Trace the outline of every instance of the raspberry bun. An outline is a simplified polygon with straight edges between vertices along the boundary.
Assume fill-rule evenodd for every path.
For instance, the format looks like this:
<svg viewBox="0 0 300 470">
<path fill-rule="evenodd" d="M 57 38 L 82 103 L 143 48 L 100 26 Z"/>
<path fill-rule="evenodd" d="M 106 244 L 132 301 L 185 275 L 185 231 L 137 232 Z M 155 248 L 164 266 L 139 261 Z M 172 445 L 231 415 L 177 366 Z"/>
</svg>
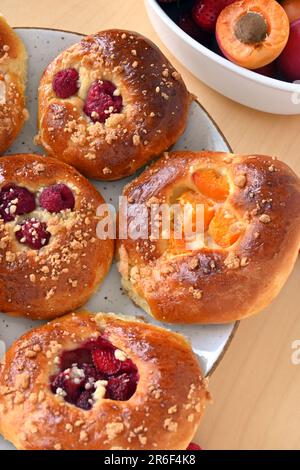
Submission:
<svg viewBox="0 0 300 470">
<path fill-rule="evenodd" d="M 174 144 L 185 129 L 191 98 L 179 74 L 155 45 L 150 41 L 139 34 L 120 30 L 108 30 L 85 38 L 59 55 L 46 69 L 41 80 L 39 90 L 39 134 L 37 141 L 41 143 L 49 155 L 58 158 L 75 167 L 87 177 L 103 180 L 116 180 L 131 174 Z"/>
<path fill-rule="evenodd" d="M 271 157 L 254 155 L 246 156 L 205 152 L 175 152 L 166 155 L 125 188 L 124 194 L 128 199 L 128 237 L 118 241 L 119 265 L 123 285 L 132 299 L 147 312 L 159 320 L 171 323 L 222 323 L 231 322 L 258 313 L 274 299 L 285 283 L 296 261 L 300 244 L 300 181 L 296 174 L 285 164 Z M 158 237 L 153 237 L 154 218 L 151 224 L 151 210 L 163 203 L 168 207 L 176 203 L 177 208 L 187 208 L 187 218 L 193 230 L 187 233 L 182 229 L 179 237 L 175 235 L 176 224 L 170 213 L 169 233 L 167 237 L 163 234 L 160 213 L 158 219 Z M 198 204 L 202 210 L 202 231 L 194 230 L 196 212 Z M 132 229 L 139 233 L 139 226 L 148 229 L 139 236 L 131 237 Z M 138 204 L 142 204 L 145 210 L 138 212 Z M 124 215 L 121 208 L 120 217 Z"/>
<path fill-rule="evenodd" d="M 0 17 L 0 154 L 7 150 L 19 133 L 25 121 L 28 117 L 28 112 L 25 106 L 25 88 L 27 64 L 27 55 L 24 44 L 14 31 L 7 23 L 1 14 Z"/>
<path fill-rule="evenodd" d="M 91 184 L 73 168 L 54 159 L 33 155 L 24 154 L 0 158 L 1 183 L 0 188 L 0 311 L 12 314 L 25 316 L 35 319 L 48 319 L 64 314 L 84 304 L 89 298 L 108 272 L 112 260 L 114 245 L 112 240 L 101 240 L 97 238 L 96 229 L 99 219 L 96 215 L 97 207 L 105 201 Z"/>
<path fill-rule="evenodd" d="M 186 449 L 196 430 L 209 396 L 207 389 L 207 380 L 202 377 L 197 359 L 184 337 L 161 328 L 138 321 L 134 318 L 101 313 L 94 315 L 86 313 L 73 313 L 27 333 L 13 344 L 7 353 L 0 370 L 0 432 L 19 449 L 28 450 L 99 450 Z"/>
</svg>

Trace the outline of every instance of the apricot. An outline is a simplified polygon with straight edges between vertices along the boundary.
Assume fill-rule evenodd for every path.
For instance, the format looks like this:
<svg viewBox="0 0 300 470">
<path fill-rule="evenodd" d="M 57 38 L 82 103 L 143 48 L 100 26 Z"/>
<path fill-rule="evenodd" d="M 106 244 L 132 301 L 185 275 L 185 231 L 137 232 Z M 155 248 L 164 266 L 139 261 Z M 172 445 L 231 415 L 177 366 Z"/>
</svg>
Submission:
<svg viewBox="0 0 300 470">
<path fill-rule="evenodd" d="M 277 1 L 273 0 L 239 0 L 226 7 L 221 13 L 218 18 L 216 28 L 216 36 L 219 46 L 226 58 L 243 67 L 250 69 L 256 69 L 265 66 L 272 62 L 280 55 L 287 43 L 289 35 L 289 20 L 285 11 Z"/>
<path fill-rule="evenodd" d="M 196 204 L 203 205 L 204 223 L 204 230 L 207 230 L 210 223 L 213 217 L 215 212 L 213 206 L 213 204 L 200 194 L 192 191 L 188 191 L 183 193 L 179 199 L 179 202 L 182 207 L 187 204 L 191 204 L 192 212 L 191 214 L 192 218 L 192 225 L 194 230 L 196 226 Z"/>
<path fill-rule="evenodd" d="M 241 226 L 236 217 L 225 209 L 222 208 L 217 211 L 210 224 L 208 232 L 216 244 L 220 246 L 225 248 L 229 247 L 235 243 L 241 235 L 242 231 Z"/>
<path fill-rule="evenodd" d="M 169 243 L 169 249 L 172 253 L 177 254 L 178 254 L 182 253 L 189 250 L 186 249 L 186 241 L 184 238 L 180 239 L 175 239 L 174 236 L 171 236 Z"/>
<path fill-rule="evenodd" d="M 205 196 L 217 202 L 223 202 L 228 197 L 229 193 L 229 185 L 227 177 L 213 169 L 204 169 L 196 171 L 193 175 L 193 179 L 196 186 L 199 191 Z"/>
<path fill-rule="evenodd" d="M 285 0 L 282 2 L 282 6 L 287 14 L 287 15 L 289 19 L 290 23 L 292 23 L 297 20 L 300 19 L 300 0 Z"/>
</svg>

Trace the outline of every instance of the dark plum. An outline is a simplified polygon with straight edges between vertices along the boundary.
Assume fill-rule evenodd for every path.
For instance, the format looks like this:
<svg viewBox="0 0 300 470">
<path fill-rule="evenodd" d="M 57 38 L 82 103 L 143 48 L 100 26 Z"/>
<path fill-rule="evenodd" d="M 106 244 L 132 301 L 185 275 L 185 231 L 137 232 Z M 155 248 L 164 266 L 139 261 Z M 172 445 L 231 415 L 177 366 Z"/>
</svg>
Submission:
<svg viewBox="0 0 300 470">
<path fill-rule="evenodd" d="M 300 19 L 292 23 L 290 29 L 290 33 L 288 41 L 286 46 L 277 61 L 279 70 L 285 79 L 292 82 L 300 79 Z"/>
</svg>

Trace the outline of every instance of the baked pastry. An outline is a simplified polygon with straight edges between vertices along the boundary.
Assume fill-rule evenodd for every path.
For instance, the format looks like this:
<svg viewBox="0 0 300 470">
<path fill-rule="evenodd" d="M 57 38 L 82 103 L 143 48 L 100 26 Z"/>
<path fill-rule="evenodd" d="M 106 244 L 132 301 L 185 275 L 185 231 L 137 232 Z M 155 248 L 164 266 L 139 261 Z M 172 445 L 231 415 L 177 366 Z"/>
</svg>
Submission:
<svg viewBox="0 0 300 470">
<path fill-rule="evenodd" d="M 0 372 L 0 433 L 19 449 L 36 450 L 169 449 L 186 449 L 195 432 L 209 395 L 207 391 L 207 379 L 202 378 L 198 362 L 186 340 L 180 335 L 158 327 L 141 322 L 131 317 L 122 317 L 110 314 L 73 313 L 27 333 L 13 344 L 7 353 Z"/>
<path fill-rule="evenodd" d="M 100 219 L 96 214 L 97 207 L 105 202 L 103 198 L 90 183 L 73 168 L 55 159 L 26 154 L 0 158 L 1 181 L 0 186 L 0 311 L 16 315 L 21 315 L 36 319 L 48 319 L 69 312 L 85 303 L 108 272 L 112 259 L 114 247 L 114 240 L 102 240 L 96 236 L 97 225 Z"/>
<path fill-rule="evenodd" d="M 198 152 L 175 152 L 166 155 L 125 188 L 124 194 L 128 199 L 128 237 L 118 241 L 119 267 L 123 285 L 132 299 L 147 312 L 159 320 L 171 323 L 221 323 L 232 322 L 257 313 L 265 307 L 276 297 L 290 274 L 296 260 L 300 244 L 300 181 L 296 174 L 285 164 L 272 157 L 253 155 L 245 156 L 222 153 Z M 188 232 L 176 237 L 178 224 L 182 211 L 176 219 L 171 220 L 169 233 L 163 234 L 161 218 L 156 214 L 151 223 L 151 213 L 162 203 L 187 208 L 187 219 L 192 227 Z M 195 217 L 197 206 L 203 209 L 203 232 L 195 230 Z M 153 228 L 159 228 L 158 236 L 153 236 Z M 125 208 L 121 208 L 120 216 L 124 216 Z"/>
<path fill-rule="evenodd" d="M 39 90 L 39 133 L 38 140 L 50 156 L 56 157 L 74 166 L 85 176 L 102 180 L 116 180 L 131 174 L 175 143 L 185 128 L 191 96 L 188 92 L 179 74 L 155 45 L 151 41 L 136 33 L 120 30 L 108 30 L 85 38 L 59 55 L 46 69 L 41 80 Z"/>
<path fill-rule="evenodd" d="M 9 147 L 20 131 L 25 121 L 28 117 L 28 112 L 25 106 L 25 89 L 27 65 L 27 55 L 25 47 L 18 35 L 14 31 L 7 23 L 3 16 L 0 13 L 0 153 L 3 153 Z"/>
</svg>

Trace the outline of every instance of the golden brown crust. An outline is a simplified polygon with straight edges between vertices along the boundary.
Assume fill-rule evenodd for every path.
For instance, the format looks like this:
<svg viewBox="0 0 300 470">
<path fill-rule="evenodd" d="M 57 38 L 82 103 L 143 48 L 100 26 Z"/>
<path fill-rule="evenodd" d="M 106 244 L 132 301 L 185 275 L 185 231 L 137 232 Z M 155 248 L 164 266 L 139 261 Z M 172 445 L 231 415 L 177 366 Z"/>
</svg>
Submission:
<svg viewBox="0 0 300 470">
<path fill-rule="evenodd" d="M 137 33 L 119 30 L 108 30 L 85 38 L 79 43 L 66 50 L 49 65 L 42 78 L 39 89 L 39 139 L 49 155 L 61 159 L 77 168 L 80 172 L 89 177 L 104 180 L 113 180 L 128 176 L 175 143 L 185 128 L 191 98 L 180 76 L 166 58 L 152 42 Z M 112 114 L 104 123 L 93 123 L 83 111 L 83 107 L 90 85 L 96 80 L 111 80 L 122 95 L 124 107 L 120 114 Z M 80 88 L 77 95 L 65 100 L 59 99 L 55 94 L 52 87 L 53 78 L 57 72 L 70 67 L 78 70 L 80 77 Z"/>
<path fill-rule="evenodd" d="M 32 450 L 47 450 L 150 449 L 186 449 L 197 428 L 208 398 L 207 381 L 202 378 L 198 362 L 189 345 L 182 336 L 154 326 L 140 322 L 132 318 L 100 313 L 95 316 L 85 313 L 69 315 L 27 333 L 17 341 L 8 351 L 0 373 L 0 432 L 19 449 Z M 104 334 L 109 341 L 127 354 L 137 366 L 140 377 L 135 394 L 127 401 L 115 401 L 108 399 L 101 399 L 88 411 L 75 407 L 50 391 L 49 378 L 57 369 L 55 358 L 64 350 L 76 348 L 85 341 L 98 334 Z"/>
<path fill-rule="evenodd" d="M 97 207 L 104 202 L 103 198 L 90 183 L 73 168 L 55 159 L 26 154 L 0 158 L 1 188 L 8 183 L 13 183 L 24 187 L 36 194 L 36 211 L 16 217 L 14 221 L 5 222 L 0 218 L 0 310 L 13 315 L 23 315 L 35 319 L 53 318 L 73 310 L 85 303 L 108 272 L 112 261 L 114 246 L 113 240 L 101 240 L 97 238 L 96 231 L 99 218 L 96 214 Z M 38 190 L 56 183 L 65 183 L 73 192 L 75 199 L 74 211 L 68 210 L 57 213 L 51 213 L 41 208 L 38 203 Z M 14 230 L 23 219 L 34 217 L 47 223 L 47 230 L 51 233 L 50 243 L 39 250 L 34 250 L 17 242 Z"/>
<path fill-rule="evenodd" d="M 25 121 L 28 117 L 28 112 L 25 108 L 25 89 L 27 62 L 27 55 L 24 44 L 14 31 L 7 23 L 1 14 L 0 16 L 0 153 L 3 153 L 9 147 L 20 131 Z"/>
<path fill-rule="evenodd" d="M 132 183 L 126 187 L 124 193 L 131 203 L 147 203 L 149 211 L 153 203 L 169 202 L 185 188 L 195 189 L 191 173 L 200 168 L 216 168 L 226 173 L 230 183 L 230 193 L 225 203 L 226 208 L 233 212 L 243 225 L 244 231 L 237 242 L 228 248 L 207 246 L 197 249 L 174 254 L 162 240 L 146 241 L 128 239 L 118 241 L 118 248 L 123 285 L 135 302 L 156 318 L 171 323 L 222 323 L 234 321 L 257 313 L 273 300 L 287 279 L 295 263 L 300 245 L 300 182 L 296 174 L 283 163 L 271 157 L 254 155 L 246 156 L 205 152 L 175 152 L 169 154 L 154 164 Z M 129 218 L 129 222 L 134 225 L 136 219 Z M 143 226 L 143 220 L 139 217 L 138 222 Z"/>
</svg>

